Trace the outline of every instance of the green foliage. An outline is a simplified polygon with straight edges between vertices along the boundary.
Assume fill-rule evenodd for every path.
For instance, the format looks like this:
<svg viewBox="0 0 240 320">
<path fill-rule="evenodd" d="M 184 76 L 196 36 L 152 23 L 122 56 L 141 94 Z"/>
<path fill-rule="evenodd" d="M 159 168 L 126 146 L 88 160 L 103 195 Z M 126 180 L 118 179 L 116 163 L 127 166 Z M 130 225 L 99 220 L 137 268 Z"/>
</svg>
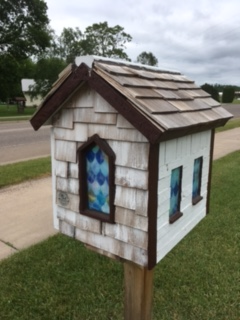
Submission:
<svg viewBox="0 0 240 320">
<path fill-rule="evenodd" d="M 20 84 L 20 65 L 18 61 L 10 54 L 8 53 L 4 53 L 6 54 L 0 54 L 0 100 L 3 101 L 7 101 L 8 98 L 16 96 L 22 96 Z"/>
<path fill-rule="evenodd" d="M 35 75 L 36 71 L 36 63 L 31 60 L 31 58 L 28 58 L 21 62 L 20 67 L 20 69 L 21 79 L 25 78 L 26 79 L 33 79 Z"/>
<path fill-rule="evenodd" d="M 228 86 L 229 85 L 223 84 L 214 84 L 214 86 L 218 91 L 219 92 L 223 92 L 224 88 Z M 233 85 L 232 87 L 234 87 L 235 91 L 240 91 L 240 86 Z"/>
<path fill-rule="evenodd" d="M 95 23 L 91 26 L 87 27 L 84 33 L 83 38 L 81 44 L 85 54 L 90 54 L 113 58 L 119 58 L 129 60 L 128 55 L 124 52 L 125 44 L 131 41 L 132 37 L 124 31 L 124 28 L 118 25 L 113 27 L 109 27 L 107 21 L 102 23 Z"/>
<path fill-rule="evenodd" d="M 234 99 L 235 93 L 235 88 L 232 86 L 226 86 L 223 91 L 222 99 L 222 103 L 232 103 Z"/>
<path fill-rule="evenodd" d="M 40 94 L 44 97 L 50 90 L 52 85 L 58 78 L 59 73 L 67 66 L 67 63 L 63 60 L 59 58 L 55 57 L 50 57 L 46 58 L 42 58 L 37 61 L 35 69 L 35 75 L 34 80 L 36 81 L 36 85 L 32 88 L 32 96 L 36 96 Z"/>
<path fill-rule="evenodd" d="M 212 96 L 212 98 L 216 100 L 216 101 L 220 101 L 219 98 L 219 94 L 216 88 L 212 85 L 205 83 L 205 84 L 201 86 L 201 88 Z"/>
<path fill-rule="evenodd" d="M 26 59 L 33 55 L 37 55 L 43 52 L 50 44 L 51 35 L 48 28 L 47 4 L 42 0 L 1 0 L 0 3 L 0 81 L 0 100 L 6 101 L 7 99 L 18 95 L 22 96 L 20 82 L 24 74 L 33 74 L 27 71 Z"/>
<path fill-rule="evenodd" d="M 60 72 L 68 64 L 74 62 L 75 57 L 82 55 L 98 55 L 113 58 L 121 58 L 126 60 L 130 60 L 124 51 L 126 43 L 132 40 L 130 35 L 124 32 L 124 28 L 118 25 L 109 28 L 107 21 L 102 23 L 96 23 L 91 26 L 87 27 L 83 34 L 79 28 L 64 28 L 60 36 L 60 37 L 55 36 L 52 30 L 52 36 L 51 49 L 46 52 L 38 61 L 36 67 L 36 71 L 34 79 L 36 82 L 34 89 L 33 95 L 37 95 L 40 94 L 44 96 L 50 89 L 52 84 L 56 81 Z"/>
<path fill-rule="evenodd" d="M 51 161 L 50 157 L 46 157 L 48 158 L 43 158 L 39 159 L 20 162 L 15 164 L 11 164 L 5 165 L 0 166 L 0 188 L 15 184 L 20 183 L 24 181 L 43 177 L 48 176 L 51 174 Z"/>
<path fill-rule="evenodd" d="M 140 54 L 139 54 L 137 58 L 137 62 L 145 65 L 156 66 L 158 65 L 158 61 L 156 57 L 154 56 L 152 52 L 147 52 L 145 51 Z"/>
<path fill-rule="evenodd" d="M 72 28 L 64 28 L 59 38 L 57 39 L 56 46 L 57 53 L 61 59 L 66 60 L 67 63 L 72 63 L 76 57 L 84 54 L 84 51 L 82 47 L 82 41 L 83 35 L 79 28 L 78 27 L 74 29 Z"/>
<path fill-rule="evenodd" d="M 50 36 L 49 37 L 48 26 L 49 20 L 47 14 L 47 6 L 44 0 L 2 0 L 0 3 L 0 32 L 1 36 L 0 41 L 0 54 L 8 52 L 10 54 L 17 60 L 25 58 L 39 53 L 49 46 Z"/>
</svg>

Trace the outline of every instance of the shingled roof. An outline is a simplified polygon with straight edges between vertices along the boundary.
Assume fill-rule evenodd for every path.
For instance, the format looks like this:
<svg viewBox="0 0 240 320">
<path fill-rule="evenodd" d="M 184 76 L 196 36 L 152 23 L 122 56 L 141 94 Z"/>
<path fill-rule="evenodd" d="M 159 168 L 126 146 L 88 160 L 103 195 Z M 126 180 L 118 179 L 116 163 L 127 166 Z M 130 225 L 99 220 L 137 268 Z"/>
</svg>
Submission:
<svg viewBox="0 0 240 320">
<path fill-rule="evenodd" d="M 61 73 L 61 76 L 54 86 L 30 121 L 35 130 L 39 129 L 77 90 L 84 82 L 88 83 L 91 88 L 95 90 L 147 138 L 151 143 L 213 128 L 224 125 L 232 116 L 217 101 L 213 100 L 209 94 L 205 92 L 194 83 L 179 72 L 165 71 L 158 68 L 121 61 L 92 56 L 85 56 L 76 59 L 76 64 L 69 66 L 66 71 Z"/>
</svg>

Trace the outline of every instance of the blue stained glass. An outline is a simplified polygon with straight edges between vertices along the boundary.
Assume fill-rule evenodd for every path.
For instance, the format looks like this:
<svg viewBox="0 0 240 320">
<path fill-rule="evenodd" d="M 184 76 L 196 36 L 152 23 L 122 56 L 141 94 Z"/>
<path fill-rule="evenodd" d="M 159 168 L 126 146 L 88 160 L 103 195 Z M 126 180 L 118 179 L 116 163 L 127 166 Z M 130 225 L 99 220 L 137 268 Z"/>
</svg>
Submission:
<svg viewBox="0 0 240 320">
<path fill-rule="evenodd" d="M 88 174 L 87 179 L 90 184 L 94 182 L 95 180 L 95 174 L 91 171 L 89 171 Z"/>
<path fill-rule="evenodd" d="M 170 207 L 169 214 L 170 216 L 179 211 L 180 196 L 181 188 L 181 167 L 179 167 L 177 168 L 172 170 L 171 174 L 170 195 Z"/>
<path fill-rule="evenodd" d="M 95 153 L 91 150 L 89 150 L 86 156 L 88 161 L 91 162 L 93 161 L 95 157 Z"/>
<path fill-rule="evenodd" d="M 88 209 L 95 210 L 99 211 L 106 214 L 110 214 L 109 201 L 109 160 L 106 154 L 96 145 L 95 145 L 86 152 L 86 165 L 87 177 L 88 199 Z"/>
<path fill-rule="evenodd" d="M 97 177 L 97 181 L 101 187 L 104 183 L 106 178 L 105 177 L 101 170 L 101 167 L 98 173 L 96 179 Z"/>
<path fill-rule="evenodd" d="M 203 157 L 201 157 L 194 160 L 193 177 L 193 185 L 192 194 L 192 198 L 194 198 L 200 195 L 201 177 L 202 158 Z"/>
<path fill-rule="evenodd" d="M 101 164 L 105 161 L 104 160 L 103 152 L 99 149 L 96 154 L 96 158 L 98 163 Z"/>
</svg>

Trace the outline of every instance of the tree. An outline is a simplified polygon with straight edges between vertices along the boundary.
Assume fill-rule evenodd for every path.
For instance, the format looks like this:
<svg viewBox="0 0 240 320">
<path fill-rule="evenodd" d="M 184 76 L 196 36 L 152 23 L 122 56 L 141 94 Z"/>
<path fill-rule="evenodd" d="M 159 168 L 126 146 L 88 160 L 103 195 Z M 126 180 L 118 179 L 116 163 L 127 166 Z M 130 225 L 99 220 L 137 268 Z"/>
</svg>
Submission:
<svg viewBox="0 0 240 320">
<path fill-rule="evenodd" d="M 205 83 L 205 84 L 201 86 L 201 88 L 212 96 L 212 98 L 216 100 L 217 101 L 219 101 L 219 94 L 217 89 L 212 85 Z"/>
<path fill-rule="evenodd" d="M 2 101 L 6 101 L 11 97 L 17 96 L 21 93 L 20 82 L 20 69 L 19 64 L 12 56 L 12 55 L 5 53 L 7 54 L 4 54 L 0 55 L 0 100 Z"/>
<path fill-rule="evenodd" d="M 57 80 L 59 72 L 61 71 L 60 67 L 64 68 L 69 63 L 74 62 L 75 57 L 82 55 L 98 55 L 106 57 L 119 58 L 129 60 L 128 55 L 124 52 L 125 44 L 132 39 L 130 35 L 124 32 L 124 30 L 121 26 L 117 25 L 113 27 L 108 26 L 107 22 L 103 22 L 87 27 L 83 34 L 79 28 L 64 28 L 59 38 L 51 30 L 52 37 L 50 49 L 46 50 L 44 55 L 42 55 L 37 64 L 37 71 L 34 79 L 36 83 L 34 87 L 34 95 L 40 94 L 45 95 L 47 91 L 51 89 L 51 84 Z M 42 70 L 46 70 L 46 72 L 42 72 Z"/>
<path fill-rule="evenodd" d="M 74 29 L 72 28 L 64 28 L 60 36 L 57 40 L 57 52 L 60 58 L 64 59 L 65 61 L 69 63 L 74 61 L 75 57 L 79 56 L 84 54 L 84 50 L 83 50 L 81 41 L 83 40 L 83 35 L 79 28 L 78 27 Z"/>
<path fill-rule="evenodd" d="M 33 79 L 36 73 L 36 63 L 30 58 L 23 60 L 20 65 L 20 72 L 21 78 Z"/>
<path fill-rule="evenodd" d="M 124 51 L 125 47 L 125 44 L 131 41 L 132 37 L 124 31 L 124 28 L 118 25 L 113 27 L 109 27 L 107 21 L 102 23 L 96 23 L 91 26 L 87 27 L 84 33 L 83 38 L 81 42 L 82 49 L 84 54 L 90 54 L 113 58 L 119 58 L 127 60 L 130 60 L 128 56 Z"/>
<path fill-rule="evenodd" d="M 0 54 L 5 53 L 10 53 L 15 59 L 24 58 L 37 54 L 50 45 L 50 37 L 48 27 L 49 20 L 47 14 L 47 4 L 42 0 L 1 0 L 0 5 Z"/>
<path fill-rule="evenodd" d="M 158 60 L 151 52 L 147 52 L 145 51 L 140 54 L 139 54 L 137 58 L 137 62 L 145 65 L 156 66 L 158 65 Z"/>
<path fill-rule="evenodd" d="M 32 95 L 33 97 L 39 95 L 45 96 L 50 90 L 52 86 L 52 85 L 58 78 L 59 73 L 67 66 L 67 63 L 63 60 L 59 58 L 55 57 L 49 57 L 47 58 L 42 58 L 37 61 L 34 79 L 36 83 L 36 85 L 32 88 Z"/>
<path fill-rule="evenodd" d="M 222 102 L 223 103 L 232 103 L 234 99 L 235 94 L 235 90 L 233 86 L 227 86 L 223 89 Z"/>
<path fill-rule="evenodd" d="M 0 97 L 5 100 L 10 97 L 12 97 L 19 92 L 21 78 L 23 69 L 21 67 L 30 56 L 37 55 L 45 50 L 50 44 L 51 35 L 48 28 L 47 4 L 42 0 L 0 0 L 0 67 L 1 71 L 0 80 Z"/>
</svg>

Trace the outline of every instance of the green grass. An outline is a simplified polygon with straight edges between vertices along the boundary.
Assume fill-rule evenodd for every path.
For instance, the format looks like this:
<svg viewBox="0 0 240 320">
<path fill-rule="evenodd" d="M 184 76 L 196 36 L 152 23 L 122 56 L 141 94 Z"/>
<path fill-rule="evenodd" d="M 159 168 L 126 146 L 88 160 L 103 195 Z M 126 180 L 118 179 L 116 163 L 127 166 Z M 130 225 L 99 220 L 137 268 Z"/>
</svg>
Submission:
<svg viewBox="0 0 240 320">
<path fill-rule="evenodd" d="M 33 107 L 29 107 L 25 108 L 23 113 L 18 113 L 17 106 L 15 105 L 0 105 L 0 118 L 7 118 L 8 121 L 10 120 L 8 118 L 14 118 L 15 121 L 16 119 L 16 117 L 20 119 L 29 119 L 29 117 L 33 115 L 33 114 L 36 110 L 37 109 Z M 5 119 L 1 119 L 2 122 Z"/>
<path fill-rule="evenodd" d="M 210 214 L 158 264 L 155 270 L 153 320 L 239 320 L 240 310 L 240 273 L 239 260 L 240 238 L 239 200 L 240 152 L 237 152 L 214 162 L 213 169 L 211 203 Z M 26 320 L 30 319 L 39 320 L 118 320 L 123 319 L 123 269 L 121 264 L 86 250 L 80 242 L 61 235 L 57 235 L 35 246 L 16 254 L 0 263 L 0 320 Z"/>
<path fill-rule="evenodd" d="M 232 129 L 240 127 L 240 118 L 236 118 L 236 119 L 229 120 L 225 126 L 216 128 L 216 133 Z"/>
<path fill-rule="evenodd" d="M 236 99 L 235 100 L 234 99 L 232 103 L 235 104 L 240 104 L 240 100 Z"/>
<path fill-rule="evenodd" d="M 0 188 L 15 184 L 20 183 L 24 181 L 43 177 L 45 176 L 49 176 L 51 173 L 51 158 L 49 157 L 45 157 L 47 158 L 42 158 L 34 160 L 25 161 L 17 163 L 5 165 L 0 165 Z"/>
</svg>

